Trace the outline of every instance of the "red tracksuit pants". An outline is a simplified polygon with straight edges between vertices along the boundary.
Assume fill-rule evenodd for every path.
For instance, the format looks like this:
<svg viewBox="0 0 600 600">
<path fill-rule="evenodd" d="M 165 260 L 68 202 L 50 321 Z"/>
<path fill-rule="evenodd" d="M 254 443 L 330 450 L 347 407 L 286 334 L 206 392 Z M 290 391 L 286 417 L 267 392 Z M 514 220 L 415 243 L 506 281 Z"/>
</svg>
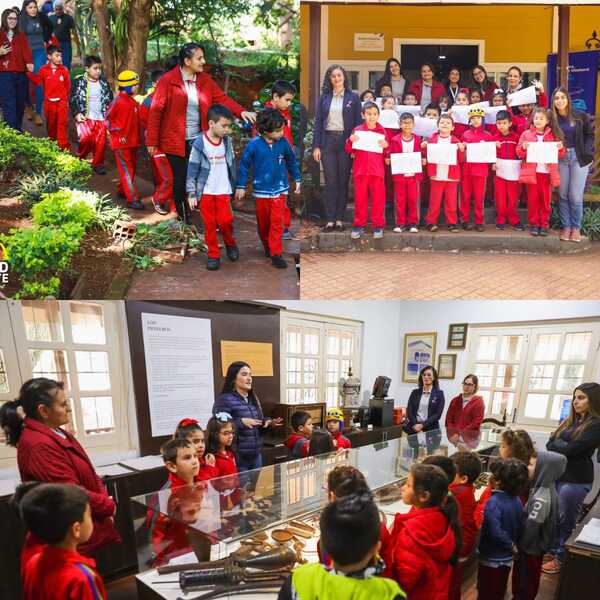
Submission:
<svg viewBox="0 0 600 600">
<path fill-rule="evenodd" d="M 365 227 L 367 223 L 368 212 L 369 194 L 371 199 L 371 223 L 373 228 L 383 228 L 385 225 L 385 186 L 384 177 L 354 175 L 355 209 L 354 227 Z"/>
<path fill-rule="evenodd" d="M 461 197 L 460 204 L 461 222 L 468 223 L 470 219 L 471 200 L 473 200 L 474 222 L 477 226 L 483 224 L 484 220 L 484 202 L 487 177 L 468 175 L 463 176 L 461 183 Z"/>
<path fill-rule="evenodd" d="M 153 202 L 161 204 L 167 204 L 170 200 L 170 211 L 176 211 L 173 194 L 173 177 L 170 164 L 165 154 L 161 152 L 156 152 L 151 158 L 151 164 L 155 187 L 153 195 Z"/>
<path fill-rule="evenodd" d="M 285 229 L 289 229 L 289 228 L 291 224 L 291 211 L 287 203 L 287 195 L 286 197 L 286 202 L 284 203 L 283 212 L 283 224 Z"/>
<path fill-rule="evenodd" d="M 513 600 L 535 600 L 538 593 L 543 560 L 543 556 L 530 555 L 519 552 L 517 557 L 513 564 L 512 579 L 512 586 Z"/>
<path fill-rule="evenodd" d="M 478 569 L 477 590 L 478 588 L 478 600 L 504 600 L 510 571 L 510 567 L 507 566 L 491 567 L 479 564 Z"/>
<path fill-rule="evenodd" d="M 137 159 L 138 147 L 133 148 L 121 148 L 114 150 L 115 160 L 120 176 L 120 181 L 118 187 L 118 192 L 125 195 L 128 203 L 138 202 L 139 198 L 137 190 L 134 185 L 134 181 L 137 164 Z"/>
<path fill-rule="evenodd" d="M 457 199 L 458 181 L 442 181 L 431 179 L 430 182 L 429 208 L 426 217 L 426 224 L 437 224 L 441 208 L 442 198 L 444 196 L 444 211 L 447 224 L 457 224 Z"/>
<path fill-rule="evenodd" d="M 79 140 L 79 146 L 78 157 L 82 159 L 86 158 L 88 154 L 92 153 L 92 167 L 100 166 L 104 164 L 106 141 L 106 126 L 104 121 L 88 119 L 77 124 L 77 132 Z"/>
<path fill-rule="evenodd" d="M 416 177 L 407 177 L 399 178 L 394 181 L 396 216 L 396 224 L 399 226 L 412 225 L 416 226 L 419 222 L 419 200 L 420 184 Z"/>
<path fill-rule="evenodd" d="M 256 213 L 258 234 L 263 244 L 264 248 L 269 250 L 271 256 L 281 256 L 282 252 L 283 219 L 284 207 L 286 200 L 286 194 L 282 194 L 277 198 L 256 198 Z"/>
<path fill-rule="evenodd" d="M 550 202 L 551 196 L 550 177 L 550 173 L 536 173 L 537 184 L 527 184 L 527 193 L 528 219 L 530 226 L 537 227 L 548 228 L 551 211 Z"/>
<path fill-rule="evenodd" d="M 496 224 L 504 224 L 508 221 L 510 225 L 517 225 L 520 221 L 517 209 L 519 198 L 519 181 L 514 181 L 506 180 L 496 176 L 494 178 L 494 195 L 496 211 Z"/>
<path fill-rule="evenodd" d="M 200 205 L 200 213 L 204 222 L 205 234 L 205 242 L 208 247 L 208 258 L 220 258 L 220 252 L 217 239 L 217 226 L 221 233 L 225 244 L 228 246 L 236 246 L 236 242 L 233 234 L 233 216 L 231 208 L 229 195 L 217 195 L 205 194 L 201 196 Z"/>
<path fill-rule="evenodd" d="M 68 104 L 66 100 L 61 100 L 54 102 L 44 99 L 44 110 L 46 118 L 46 126 L 49 139 L 56 140 L 60 148 L 67 151 L 71 150 L 68 138 Z"/>
</svg>

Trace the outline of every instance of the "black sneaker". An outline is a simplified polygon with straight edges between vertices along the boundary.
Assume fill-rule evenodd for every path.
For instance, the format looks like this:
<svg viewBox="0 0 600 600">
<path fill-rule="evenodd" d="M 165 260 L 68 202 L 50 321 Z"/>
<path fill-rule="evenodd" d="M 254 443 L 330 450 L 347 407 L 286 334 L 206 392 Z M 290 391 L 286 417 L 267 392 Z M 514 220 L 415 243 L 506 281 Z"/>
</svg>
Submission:
<svg viewBox="0 0 600 600">
<path fill-rule="evenodd" d="M 345 230 L 345 228 L 343 224 L 336 224 L 335 226 L 335 230 L 339 232 L 344 232 Z"/>
<path fill-rule="evenodd" d="M 323 227 L 322 231 L 326 233 L 329 233 L 334 231 L 334 224 L 327 224 Z"/>
<path fill-rule="evenodd" d="M 545 228 L 543 227 L 538 229 L 538 232 L 540 236 L 544 237 L 548 236 L 549 232 L 548 228 Z"/>
<path fill-rule="evenodd" d="M 99 165 L 93 168 L 94 172 L 99 175 L 106 175 L 107 173 L 107 171 L 104 165 Z"/>
<path fill-rule="evenodd" d="M 483 224 L 479 224 L 475 225 L 476 232 L 484 232 L 485 230 L 485 226 Z"/>
<path fill-rule="evenodd" d="M 537 227 L 532 226 L 530 229 L 530 234 L 533 236 L 538 236 L 540 232 L 540 229 Z"/>
<path fill-rule="evenodd" d="M 288 267 L 287 262 L 283 259 L 281 255 L 276 255 L 271 257 L 271 261 L 274 267 L 281 269 L 286 268 Z"/>
<path fill-rule="evenodd" d="M 438 226 L 435 224 L 431 224 L 427 227 L 430 232 L 434 232 L 438 230 Z"/>
<path fill-rule="evenodd" d="M 230 261 L 235 262 L 239 259 L 239 248 L 236 246 L 226 246 L 226 252 L 227 256 Z"/>
<path fill-rule="evenodd" d="M 207 267 L 206 265 L 207 270 L 214 271 L 218 270 L 220 267 L 220 259 L 216 258 L 208 258 L 207 261 Z"/>
<path fill-rule="evenodd" d="M 518 223 L 514 225 L 513 226 L 513 230 L 518 231 L 524 231 L 525 228 L 524 228 L 523 224 L 519 223 Z"/>
<path fill-rule="evenodd" d="M 168 215 L 169 211 L 167 207 L 163 204 L 159 202 L 157 202 L 153 200 L 153 205 L 155 212 L 156 212 L 161 215 Z"/>
<path fill-rule="evenodd" d="M 496 224 L 495 226 L 497 230 L 504 230 L 505 226 L 504 224 Z"/>
<path fill-rule="evenodd" d="M 455 224 L 449 224 L 448 226 L 448 230 L 453 233 L 455 233 L 459 231 L 459 229 L 457 225 Z"/>
</svg>

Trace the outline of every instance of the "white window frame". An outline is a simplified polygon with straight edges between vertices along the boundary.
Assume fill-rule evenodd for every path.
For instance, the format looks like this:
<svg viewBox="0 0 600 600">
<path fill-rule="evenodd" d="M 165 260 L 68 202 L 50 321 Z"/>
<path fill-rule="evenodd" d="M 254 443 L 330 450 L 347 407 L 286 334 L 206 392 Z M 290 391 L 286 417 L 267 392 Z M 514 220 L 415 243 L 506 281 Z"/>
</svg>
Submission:
<svg viewBox="0 0 600 600">
<path fill-rule="evenodd" d="M 485 55 L 485 39 L 449 39 L 427 38 L 393 38 L 393 56 L 396 57 L 400 60 L 401 55 L 402 45 L 449 45 L 472 46 L 476 46 L 478 49 L 478 59 L 477 64 L 481 64 L 484 65 Z"/>
</svg>

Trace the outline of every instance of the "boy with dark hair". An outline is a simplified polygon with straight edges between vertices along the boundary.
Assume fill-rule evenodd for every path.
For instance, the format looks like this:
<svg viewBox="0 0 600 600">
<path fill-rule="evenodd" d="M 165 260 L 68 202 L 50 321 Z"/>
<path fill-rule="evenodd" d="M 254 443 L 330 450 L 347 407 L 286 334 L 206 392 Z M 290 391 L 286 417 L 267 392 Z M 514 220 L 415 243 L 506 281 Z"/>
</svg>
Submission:
<svg viewBox="0 0 600 600">
<path fill-rule="evenodd" d="M 102 580 L 95 570 L 96 565 L 95 561 L 78 553 L 76 547 L 90 539 L 93 529 L 93 523 L 88 496 L 81 487 L 69 484 L 40 484 L 23 495 L 19 505 L 20 514 L 29 532 L 38 539 L 46 543 L 39 553 L 32 557 L 24 567 L 24 600 L 95 600 L 106 599 L 106 594 Z"/>
<path fill-rule="evenodd" d="M 208 129 L 194 140 L 189 158 L 186 182 L 186 189 L 188 196 L 188 203 L 191 210 L 199 209 L 205 227 L 205 239 L 208 249 L 207 270 L 217 270 L 220 266 L 220 251 L 217 239 L 217 229 L 222 233 L 228 259 L 234 262 L 239 259 L 239 250 L 233 234 L 233 214 L 231 208 L 231 196 L 235 187 L 235 161 L 233 147 L 230 137 L 234 116 L 229 109 L 222 105 L 217 104 L 210 107 L 207 114 Z"/>
<path fill-rule="evenodd" d="M 313 426 L 312 419 L 309 413 L 304 411 L 297 411 L 292 414 L 291 421 L 291 426 L 294 432 L 288 438 L 285 443 L 294 458 L 303 458 L 308 456 L 309 452 L 310 438 L 313 431 Z"/>
<path fill-rule="evenodd" d="M 441 455 L 430 455 L 423 459 L 422 464 L 429 464 L 437 466 L 442 469 L 446 475 L 448 480 L 448 485 L 452 484 L 456 476 L 456 467 L 452 459 L 449 457 Z"/>
<path fill-rule="evenodd" d="M 284 137 L 285 119 L 276 108 L 266 108 L 257 115 L 256 126 L 259 136 L 250 141 L 243 152 L 238 171 L 236 197 L 237 203 L 243 200 L 250 170 L 253 169 L 253 192 L 256 202 L 256 213 L 258 233 L 263 245 L 266 256 L 271 258 L 273 266 L 277 268 L 286 268 L 287 264 L 282 255 L 283 211 L 289 189 L 288 172 L 296 182 L 295 193 L 300 193 L 300 184 L 301 176 L 293 150 L 289 143 Z"/>
<path fill-rule="evenodd" d="M 70 105 L 72 114 L 75 118 L 79 143 L 78 158 L 85 159 L 90 152 L 92 156 L 92 167 L 97 174 L 106 175 L 106 169 L 104 165 L 106 139 L 106 125 L 105 120 L 110 106 L 113 100 L 113 93 L 107 80 L 103 77 L 101 60 L 98 56 L 90 55 L 85 58 L 85 73 L 75 79 L 71 92 Z"/>
<path fill-rule="evenodd" d="M 193 483 L 199 472 L 200 465 L 196 451 L 192 444 L 185 439 L 177 438 L 172 438 L 162 445 L 160 451 L 167 470 L 169 472 L 168 479 L 163 489 L 173 489 Z"/>
</svg>

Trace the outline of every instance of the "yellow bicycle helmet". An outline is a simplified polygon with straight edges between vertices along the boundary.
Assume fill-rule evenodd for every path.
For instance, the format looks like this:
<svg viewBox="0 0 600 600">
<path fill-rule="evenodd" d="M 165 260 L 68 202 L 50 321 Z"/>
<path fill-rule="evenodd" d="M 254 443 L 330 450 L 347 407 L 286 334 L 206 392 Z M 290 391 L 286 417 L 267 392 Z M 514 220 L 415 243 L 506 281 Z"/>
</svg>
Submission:
<svg viewBox="0 0 600 600">
<path fill-rule="evenodd" d="M 474 116 L 485 117 L 485 111 L 483 108 L 479 107 L 475 107 L 470 109 L 468 115 L 469 119 Z"/>
<path fill-rule="evenodd" d="M 327 421 L 334 420 L 343 422 L 344 418 L 343 411 L 339 408 L 332 408 L 327 411 L 326 418 Z"/>
<path fill-rule="evenodd" d="M 139 84 L 139 78 L 138 74 L 131 70 L 125 70 L 118 74 L 117 80 L 119 88 L 123 88 L 133 86 Z"/>
</svg>

